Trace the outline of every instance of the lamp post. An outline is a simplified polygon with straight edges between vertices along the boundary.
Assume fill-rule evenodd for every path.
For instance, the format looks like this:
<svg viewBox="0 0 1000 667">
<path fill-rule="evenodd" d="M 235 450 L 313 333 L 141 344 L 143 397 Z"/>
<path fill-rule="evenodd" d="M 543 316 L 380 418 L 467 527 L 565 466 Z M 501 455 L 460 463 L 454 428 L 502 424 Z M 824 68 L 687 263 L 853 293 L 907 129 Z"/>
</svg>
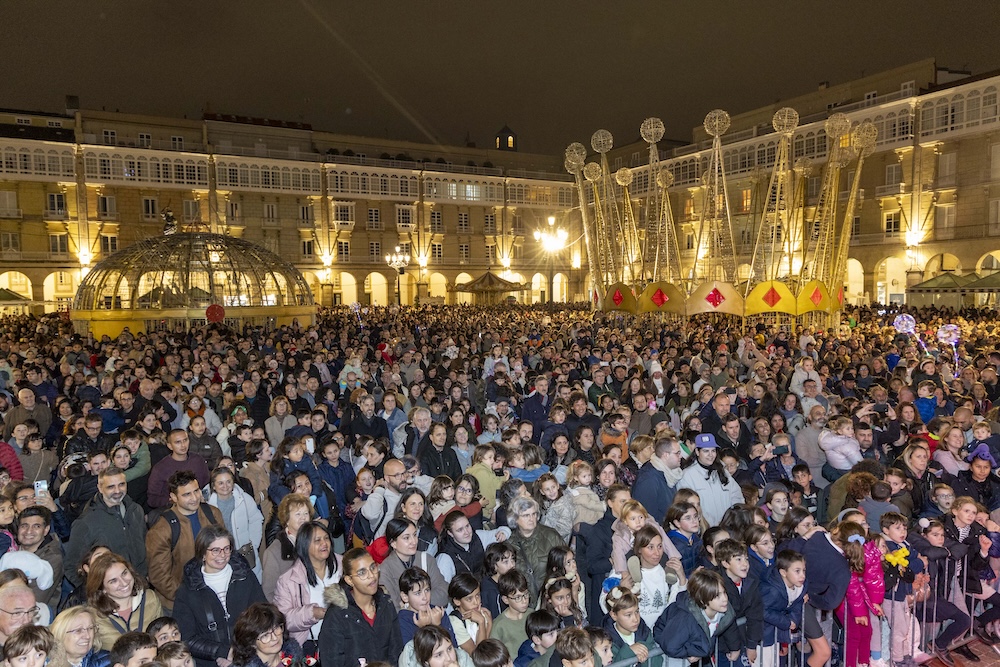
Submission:
<svg viewBox="0 0 1000 667">
<path fill-rule="evenodd" d="M 565 248 L 569 233 L 564 228 L 555 226 L 556 219 L 553 215 L 547 217 L 548 228 L 534 230 L 534 239 L 541 244 L 542 250 L 546 253 L 548 260 L 548 300 L 550 304 L 554 303 L 554 257 Z"/>
<path fill-rule="evenodd" d="M 385 255 L 386 264 L 397 271 L 396 289 L 397 295 L 397 304 L 401 306 L 401 286 L 400 277 L 405 273 L 405 267 L 409 264 L 410 260 L 409 254 L 402 253 L 400 246 L 396 246 L 393 253 Z"/>
</svg>

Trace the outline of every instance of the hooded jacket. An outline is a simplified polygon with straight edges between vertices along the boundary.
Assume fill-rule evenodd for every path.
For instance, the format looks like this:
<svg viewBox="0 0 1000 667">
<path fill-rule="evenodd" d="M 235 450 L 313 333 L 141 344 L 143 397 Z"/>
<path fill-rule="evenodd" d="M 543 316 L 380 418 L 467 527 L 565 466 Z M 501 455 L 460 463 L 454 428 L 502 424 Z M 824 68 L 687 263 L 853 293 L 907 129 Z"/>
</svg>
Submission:
<svg viewBox="0 0 1000 667">
<path fill-rule="evenodd" d="M 630 645 L 621 637 L 614 620 L 609 613 L 604 619 L 602 627 L 607 633 L 611 640 L 613 655 L 613 662 L 629 659 L 635 660 L 636 656 Z M 639 626 L 635 632 L 634 642 L 645 646 L 651 651 L 656 645 L 652 632 L 645 622 L 640 619 Z M 644 665 L 653 665 L 661 663 L 655 658 L 639 664 Z"/>
<path fill-rule="evenodd" d="M 692 657 L 704 658 L 714 656 L 720 638 L 735 622 L 735 616 L 731 607 L 722 615 L 714 633 L 710 635 L 707 621 L 701 608 L 697 606 L 686 591 L 679 594 L 674 604 L 670 605 L 657 621 L 653 631 L 653 635 L 657 643 L 668 658 L 685 659 Z"/>
<path fill-rule="evenodd" d="M 226 604 L 224 609 L 217 594 L 206 584 L 201 562 L 193 558 L 185 564 L 183 582 L 176 592 L 173 612 L 183 639 L 189 647 L 199 667 L 216 667 L 216 658 L 227 658 L 233 639 L 233 631 L 237 617 L 254 602 L 265 602 L 263 591 L 248 564 L 238 553 L 233 553 L 230 562 L 232 576 L 227 589 Z"/>
<path fill-rule="evenodd" d="M 247 544 L 251 544 L 255 551 L 259 549 L 262 543 L 264 518 L 260 510 L 253 500 L 237 483 L 233 487 L 234 507 L 230 518 L 231 532 L 237 550 Z M 260 559 L 256 558 L 253 570 L 259 582 L 262 578 Z M 212 492 L 208 499 L 208 504 L 218 508 L 219 504 L 218 493 Z"/>
<path fill-rule="evenodd" d="M 731 630 L 720 638 L 720 651 L 727 652 L 755 649 L 761 642 L 763 630 L 763 613 L 762 600 L 758 581 L 750 575 L 743 579 L 740 590 L 725 571 L 719 566 L 718 571 L 722 578 L 729 601 L 729 608 L 733 611 L 736 621 Z"/>
<path fill-rule="evenodd" d="M 319 637 L 319 651 L 325 667 L 356 667 L 360 658 L 364 657 L 368 662 L 383 661 L 395 665 L 402 652 L 403 646 L 396 611 L 388 596 L 379 590 L 374 597 L 376 609 L 374 623 L 370 625 L 355 602 L 352 593 L 347 592 L 339 583 L 327 588 L 323 598 L 329 605 Z"/>
</svg>

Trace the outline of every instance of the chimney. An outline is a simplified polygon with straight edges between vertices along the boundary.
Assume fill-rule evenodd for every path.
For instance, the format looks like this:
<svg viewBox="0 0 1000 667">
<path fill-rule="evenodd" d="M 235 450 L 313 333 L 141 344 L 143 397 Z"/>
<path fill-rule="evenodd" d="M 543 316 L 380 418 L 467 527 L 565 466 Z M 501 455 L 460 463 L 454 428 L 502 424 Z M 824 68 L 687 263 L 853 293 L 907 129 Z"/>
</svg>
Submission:
<svg viewBox="0 0 1000 667">
<path fill-rule="evenodd" d="M 74 115 L 74 113 L 80 110 L 80 105 L 79 96 L 73 95 L 66 95 L 65 98 L 66 116 Z"/>
<path fill-rule="evenodd" d="M 829 81 L 823 81 L 818 84 L 818 90 L 820 91 L 825 90 L 829 88 Z"/>
</svg>

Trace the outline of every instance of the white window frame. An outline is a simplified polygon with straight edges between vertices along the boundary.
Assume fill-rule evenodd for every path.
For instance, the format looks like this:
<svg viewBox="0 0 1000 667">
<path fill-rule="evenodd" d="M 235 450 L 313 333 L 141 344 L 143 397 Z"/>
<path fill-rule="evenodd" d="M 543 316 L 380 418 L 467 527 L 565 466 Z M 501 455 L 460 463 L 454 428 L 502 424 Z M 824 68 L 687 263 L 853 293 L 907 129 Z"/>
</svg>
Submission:
<svg viewBox="0 0 1000 667">
<path fill-rule="evenodd" d="M 147 197 L 142 198 L 143 213 L 142 211 L 143 220 L 150 221 L 155 221 L 158 216 L 158 201 L 156 197 Z"/>
<path fill-rule="evenodd" d="M 101 253 L 105 255 L 117 252 L 119 248 L 118 238 L 118 234 L 107 234 L 105 233 L 100 235 L 100 245 Z"/>
<path fill-rule="evenodd" d="M 887 238 L 894 238 L 899 236 L 902 232 L 902 218 L 901 211 L 897 210 L 883 214 L 883 227 L 884 233 Z"/>
<path fill-rule="evenodd" d="M 430 260 L 437 262 L 443 261 L 443 244 L 441 243 L 432 242 L 430 246 Z"/>
<path fill-rule="evenodd" d="M 66 233 L 51 233 L 49 236 L 49 249 L 50 253 L 58 255 L 67 255 L 69 252 L 69 235 Z"/>
<path fill-rule="evenodd" d="M 458 212 L 458 222 L 457 231 L 460 233 L 471 233 L 471 227 L 470 216 L 469 212 Z"/>
<path fill-rule="evenodd" d="M 376 261 L 381 260 L 383 256 L 381 248 L 381 241 L 369 241 L 369 257 L 372 261 Z"/>
</svg>

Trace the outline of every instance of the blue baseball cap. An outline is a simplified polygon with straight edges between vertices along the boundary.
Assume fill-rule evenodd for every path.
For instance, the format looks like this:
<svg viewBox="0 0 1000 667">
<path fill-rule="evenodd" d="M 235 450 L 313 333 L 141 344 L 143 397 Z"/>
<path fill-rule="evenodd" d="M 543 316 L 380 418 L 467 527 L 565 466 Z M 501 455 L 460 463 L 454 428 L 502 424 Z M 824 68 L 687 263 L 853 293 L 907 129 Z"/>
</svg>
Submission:
<svg viewBox="0 0 1000 667">
<path fill-rule="evenodd" d="M 694 440 L 696 448 L 707 449 L 718 448 L 718 444 L 713 434 L 707 433 L 697 434 Z"/>
</svg>

